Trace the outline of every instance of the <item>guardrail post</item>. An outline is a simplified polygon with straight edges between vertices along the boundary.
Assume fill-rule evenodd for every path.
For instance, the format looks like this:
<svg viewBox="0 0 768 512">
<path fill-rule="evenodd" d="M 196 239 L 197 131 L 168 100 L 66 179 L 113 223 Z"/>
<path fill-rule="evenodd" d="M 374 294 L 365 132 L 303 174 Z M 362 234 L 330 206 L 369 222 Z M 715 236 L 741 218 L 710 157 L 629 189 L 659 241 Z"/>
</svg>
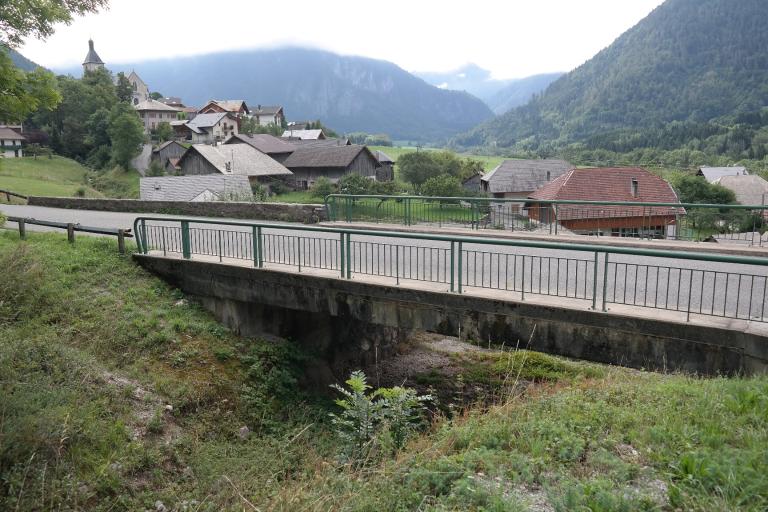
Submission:
<svg viewBox="0 0 768 512">
<path fill-rule="evenodd" d="M 117 237 L 118 243 L 118 250 L 119 254 L 125 254 L 125 233 L 124 229 L 118 229 L 118 233 Z"/>
<path fill-rule="evenodd" d="M 345 278 L 345 259 L 346 261 L 345 252 L 345 233 L 340 233 L 339 250 L 339 262 L 340 274 L 341 278 Z"/>
<path fill-rule="evenodd" d="M 221 230 L 217 230 L 217 234 L 218 252 L 220 262 L 224 261 L 223 260 L 223 252 L 222 241 Z"/>
<path fill-rule="evenodd" d="M 70 243 L 74 243 L 75 241 L 75 237 L 74 224 L 72 223 L 68 223 L 67 226 L 67 234 L 68 242 Z"/>
<path fill-rule="evenodd" d="M 25 240 L 26 238 L 25 219 L 19 219 L 18 221 L 19 235 L 21 240 Z"/>
<path fill-rule="evenodd" d="M 522 258 L 522 264 L 521 283 L 521 301 L 525 301 L 525 256 L 523 253 Z"/>
<path fill-rule="evenodd" d="M 190 242 L 189 221 L 181 221 L 182 252 L 183 259 L 191 259 L 191 246 Z"/>
</svg>

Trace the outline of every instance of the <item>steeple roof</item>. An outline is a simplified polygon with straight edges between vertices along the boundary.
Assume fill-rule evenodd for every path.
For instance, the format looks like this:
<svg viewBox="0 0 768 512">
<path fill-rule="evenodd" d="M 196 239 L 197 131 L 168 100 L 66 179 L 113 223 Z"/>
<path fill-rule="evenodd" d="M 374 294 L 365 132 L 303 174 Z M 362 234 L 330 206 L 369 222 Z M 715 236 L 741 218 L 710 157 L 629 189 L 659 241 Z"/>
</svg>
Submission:
<svg viewBox="0 0 768 512">
<path fill-rule="evenodd" d="M 94 44 L 92 39 L 89 39 L 89 50 L 87 55 L 83 64 L 104 64 L 94 49 Z"/>
</svg>

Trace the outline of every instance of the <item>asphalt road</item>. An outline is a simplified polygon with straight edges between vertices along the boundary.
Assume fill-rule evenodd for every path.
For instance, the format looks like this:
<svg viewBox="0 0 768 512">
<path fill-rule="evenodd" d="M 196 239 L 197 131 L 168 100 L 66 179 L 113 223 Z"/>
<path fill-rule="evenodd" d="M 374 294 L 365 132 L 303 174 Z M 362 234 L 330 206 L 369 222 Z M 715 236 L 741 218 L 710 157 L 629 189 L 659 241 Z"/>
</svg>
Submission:
<svg viewBox="0 0 768 512">
<path fill-rule="evenodd" d="M 352 274 L 444 284 L 447 290 L 453 276 L 455 289 L 460 281 L 467 292 L 474 288 L 507 291 L 515 299 L 523 293 L 569 298 L 582 305 L 591 303 L 595 296 L 599 308 L 605 295 L 606 303 L 641 306 L 644 315 L 653 315 L 651 308 L 755 320 L 767 317 L 768 267 L 678 259 L 611 254 L 606 270 L 604 255 L 599 256 L 597 269 L 591 252 L 464 244 L 461 253 L 461 276 L 458 275 L 459 261 L 458 247 L 454 248 L 452 266 L 450 244 L 445 242 L 356 235 L 350 238 Z M 338 271 L 342 248 L 338 234 L 264 228 L 262 254 L 265 265 L 278 264 L 317 268 Z M 191 254 L 253 261 L 254 254 L 252 228 L 228 227 L 192 223 L 190 233 Z M 146 214 L 102 212 L 10 205 L 0 205 L 0 210 L 9 215 L 68 222 L 97 227 L 132 228 L 134 219 Z M 181 253 L 181 232 L 177 222 L 148 222 L 147 227 L 150 249 L 175 254 Z M 52 230 L 48 228 L 29 225 L 28 230 Z M 175 216 L 151 215 L 168 219 Z"/>
</svg>

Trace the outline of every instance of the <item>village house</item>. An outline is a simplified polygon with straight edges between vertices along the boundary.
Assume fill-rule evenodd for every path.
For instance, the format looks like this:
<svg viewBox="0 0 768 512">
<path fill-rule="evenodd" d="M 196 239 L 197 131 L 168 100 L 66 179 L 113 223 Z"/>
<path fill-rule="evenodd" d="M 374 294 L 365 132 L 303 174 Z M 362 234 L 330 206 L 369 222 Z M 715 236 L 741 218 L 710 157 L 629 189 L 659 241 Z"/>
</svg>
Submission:
<svg viewBox="0 0 768 512">
<path fill-rule="evenodd" d="M 462 183 L 463 188 L 471 193 L 478 193 L 482 191 L 482 178 L 484 175 L 484 173 L 479 171 L 474 171 L 472 175 L 465 179 Z"/>
<path fill-rule="evenodd" d="M 304 148 L 309 147 L 323 147 L 346 146 L 351 145 L 351 141 L 347 138 L 336 138 L 314 139 L 286 138 L 282 137 L 280 138 L 295 146 Z"/>
<path fill-rule="evenodd" d="M 187 148 L 178 142 L 176 141 L 168 141 L 161 144 L 152 150 L 151 162 L 157 162 L 165 172 L 173 174 L 177 171 L 178 166 L 178 162 L 182 155 L 186 152 Z"/>
<path fill-rule="evenodd" d="M 588 205 L 559 204 L 556 208 L 550 204 L 537 202 L 537 200 L 578 200 L 582 201 L 679 203 L 679 199 L 669 183 L 643 168 L 584 168 L 571 170 L 529 195 L 530 201 L 526 206 L 530 218 L 544 223 L 557 222 L 564 227 L 578 234 L 661 238 L 675 236 L 678 217 L 685 214 L 684 208 L 666 207 Z"/>
<path fill-rule="evenodd" d="M 734 192 L 737 201 L 743 205 L 766 205 L 768 197 L 768 181 L 759 176 L 753 175 L 729 175 L 720 177 L 713 183 L 722 186 Z"/>
<path fill-rule="evenodd" d="M 151 201 L 179 201 L 190 202 L 213 201 L 253 201 L 253 194 L 248 177 L 243 175 L 233 175 L 212 174 L 210 175 L 188 176 L 152 177 L 140 178 L 140 199 Z"/>
<path fill-rule="evenodd" d="M 0 156 L 7 158 L 14 158 L 23 157 L 23 143 L 26 142 L 26 138 L 15 130 L 7 126 L 0 126 Z"/>
<path fill-rule="evenodd" d="M 283 126 L 285 123 L 285 118 L 282 106 L 267 106 L 257 105 L 256 109 L 251 109 L 250 114 L 251 118 L 260 126 L 267 126 L 271 124 L 278 126 Z"/>
<path fill-rule="evenodd" d="M 160 123 L 165 122 L 170 124 L 177 119 L 178 109 L 164 104 L 164 103 L 151 99 L 148 99 L 133 106 L 138 113 L 145 127 L 145 133 L 149 133 L 155 130 Z"/>
<path fill-rule="evenodd" d="M 375 180 L 377 171 L 380 165 L 371 151 L 366 146 L 352 145 L 343 146 L 317 147 L 307 148 L 299 147 L 284 161 L 284 165 L 294 174 L 294 186 L 298 189 L 309 189 L 319 177 L 323 176 L 335 183 L 345 174 L 355 173 Z"/>
<path fill-rule="evenodd" d="M 561 160 L 548 159 L 530 160 L 510 160 L 504 161 L 488 173 L 479 178 L 480 184 L 480 190 L 495 198 L 525 199 L 532 193 L 551 181 L 571 170 L 574 166 L 568 162 Z"/>
<path fill-rule="evenodd" d="M 282 135 L 283 138 L 293 138 L 303 140 L 312 140 L 325 139 L 327 138 L 322 129 L 294 129 L 290 127 L 284 131 Z"/>
<path fill-rule="evenodd" d="M 281 163 L 285 161 L 296 149 L 295 145 L 277 137 L 267 134 L 255 134 L 251 135 L 241 134 L 233 134 L 224 144 L 236 144 L 243 143 L 248 144 Z"/>
<path fill-rule="evenodd" d="M 203 144 L 197 144 L 190 147 L 181 158 L 179 162 L 181 173 L 185 176 L 207 175 L 214 174 L 247 176 L 250 181 L 251 185 L 260 184 L 268 189 L 276 181 L 290 180 L 292 176 L 291 171 L 281 164 L 248 144 L 234 144 L 214 146 Z"/>
<path fill-rule="evenodd" d="M 377 149 L 374 154 L 380 166 L 377 170 L 376 177 L 377 181 L 390 181 L 394 179 L 394 166 L 395 162 L 385 153 Z"/>
<path fill-rule="evenodd" d="M 224 112 L 226 113 L 211 113 L 199 114 L 193 119 L 184 125 L 189 131 L 189 137 L 193 144 L 212 144 L 222 142 L 231 136 L 239 133 L 237 120 L 232 113 Z"/>
<path fill-rule="evenodd" d="M 249 115 L 250 111 L 244 100 L 209 100 L 209 102 L 200 109 L 198 110 L 198 114 L 230 113 L 236 121 L 239 130 L 241 119 Z"/>
<path fill-rule="evenodd" d="M 749 174 L 745 167 L 739 166 L 733 166 L 729 167 L 700 167 L 697 173 L 697 176 L 703 176 L 710 184 L 725 176 L 744 176 Z"/>
</svg>

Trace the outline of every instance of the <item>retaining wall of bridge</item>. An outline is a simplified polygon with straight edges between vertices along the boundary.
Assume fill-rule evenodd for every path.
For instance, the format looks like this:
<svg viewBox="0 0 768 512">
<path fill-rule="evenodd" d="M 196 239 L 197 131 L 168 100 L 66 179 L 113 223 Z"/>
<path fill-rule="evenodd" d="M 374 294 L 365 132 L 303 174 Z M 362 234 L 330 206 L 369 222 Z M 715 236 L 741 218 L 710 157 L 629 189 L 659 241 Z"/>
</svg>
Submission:
<svg viewBox="0 0 768 512">
<path fill-rule="evenodd" d="M 248 336 L 265 332 L 296 340 L 318 352 L 329 362 L 330 371 L 340 379 L 349 368 L 357 368 L 388 356 L 398 343 L 415 330 L 435 332 L 476 341 L 497 343 L 598 362 L 648 369 L 685 372 L 710 375 L 754 374 L 768 372 L 768 339 L 760 334 L 708 326 L 523 302 L 504 301 L 481 297 L 382 285 L 303 274 L 143 255 L 134 255 L 141 265 L 198 300 L 220 320 L 239 333 Z"/>
<path fill-rule="evenodd" d="M 326 220 L 326 212 L 324 206 L 319 204 L 299 204 L 268 202 L 259 203 L 249 202 L 222 202 L 218 201 L 208 202 L 156 201 L 126 199 L 49 197 L 31 196 L 28 200 L 28 205 L 56 208 L 119 212 L 150 213 L 203 217 L 212 217 L 289 222 L 298 222 L 310 224 Z"/>
</svg>

